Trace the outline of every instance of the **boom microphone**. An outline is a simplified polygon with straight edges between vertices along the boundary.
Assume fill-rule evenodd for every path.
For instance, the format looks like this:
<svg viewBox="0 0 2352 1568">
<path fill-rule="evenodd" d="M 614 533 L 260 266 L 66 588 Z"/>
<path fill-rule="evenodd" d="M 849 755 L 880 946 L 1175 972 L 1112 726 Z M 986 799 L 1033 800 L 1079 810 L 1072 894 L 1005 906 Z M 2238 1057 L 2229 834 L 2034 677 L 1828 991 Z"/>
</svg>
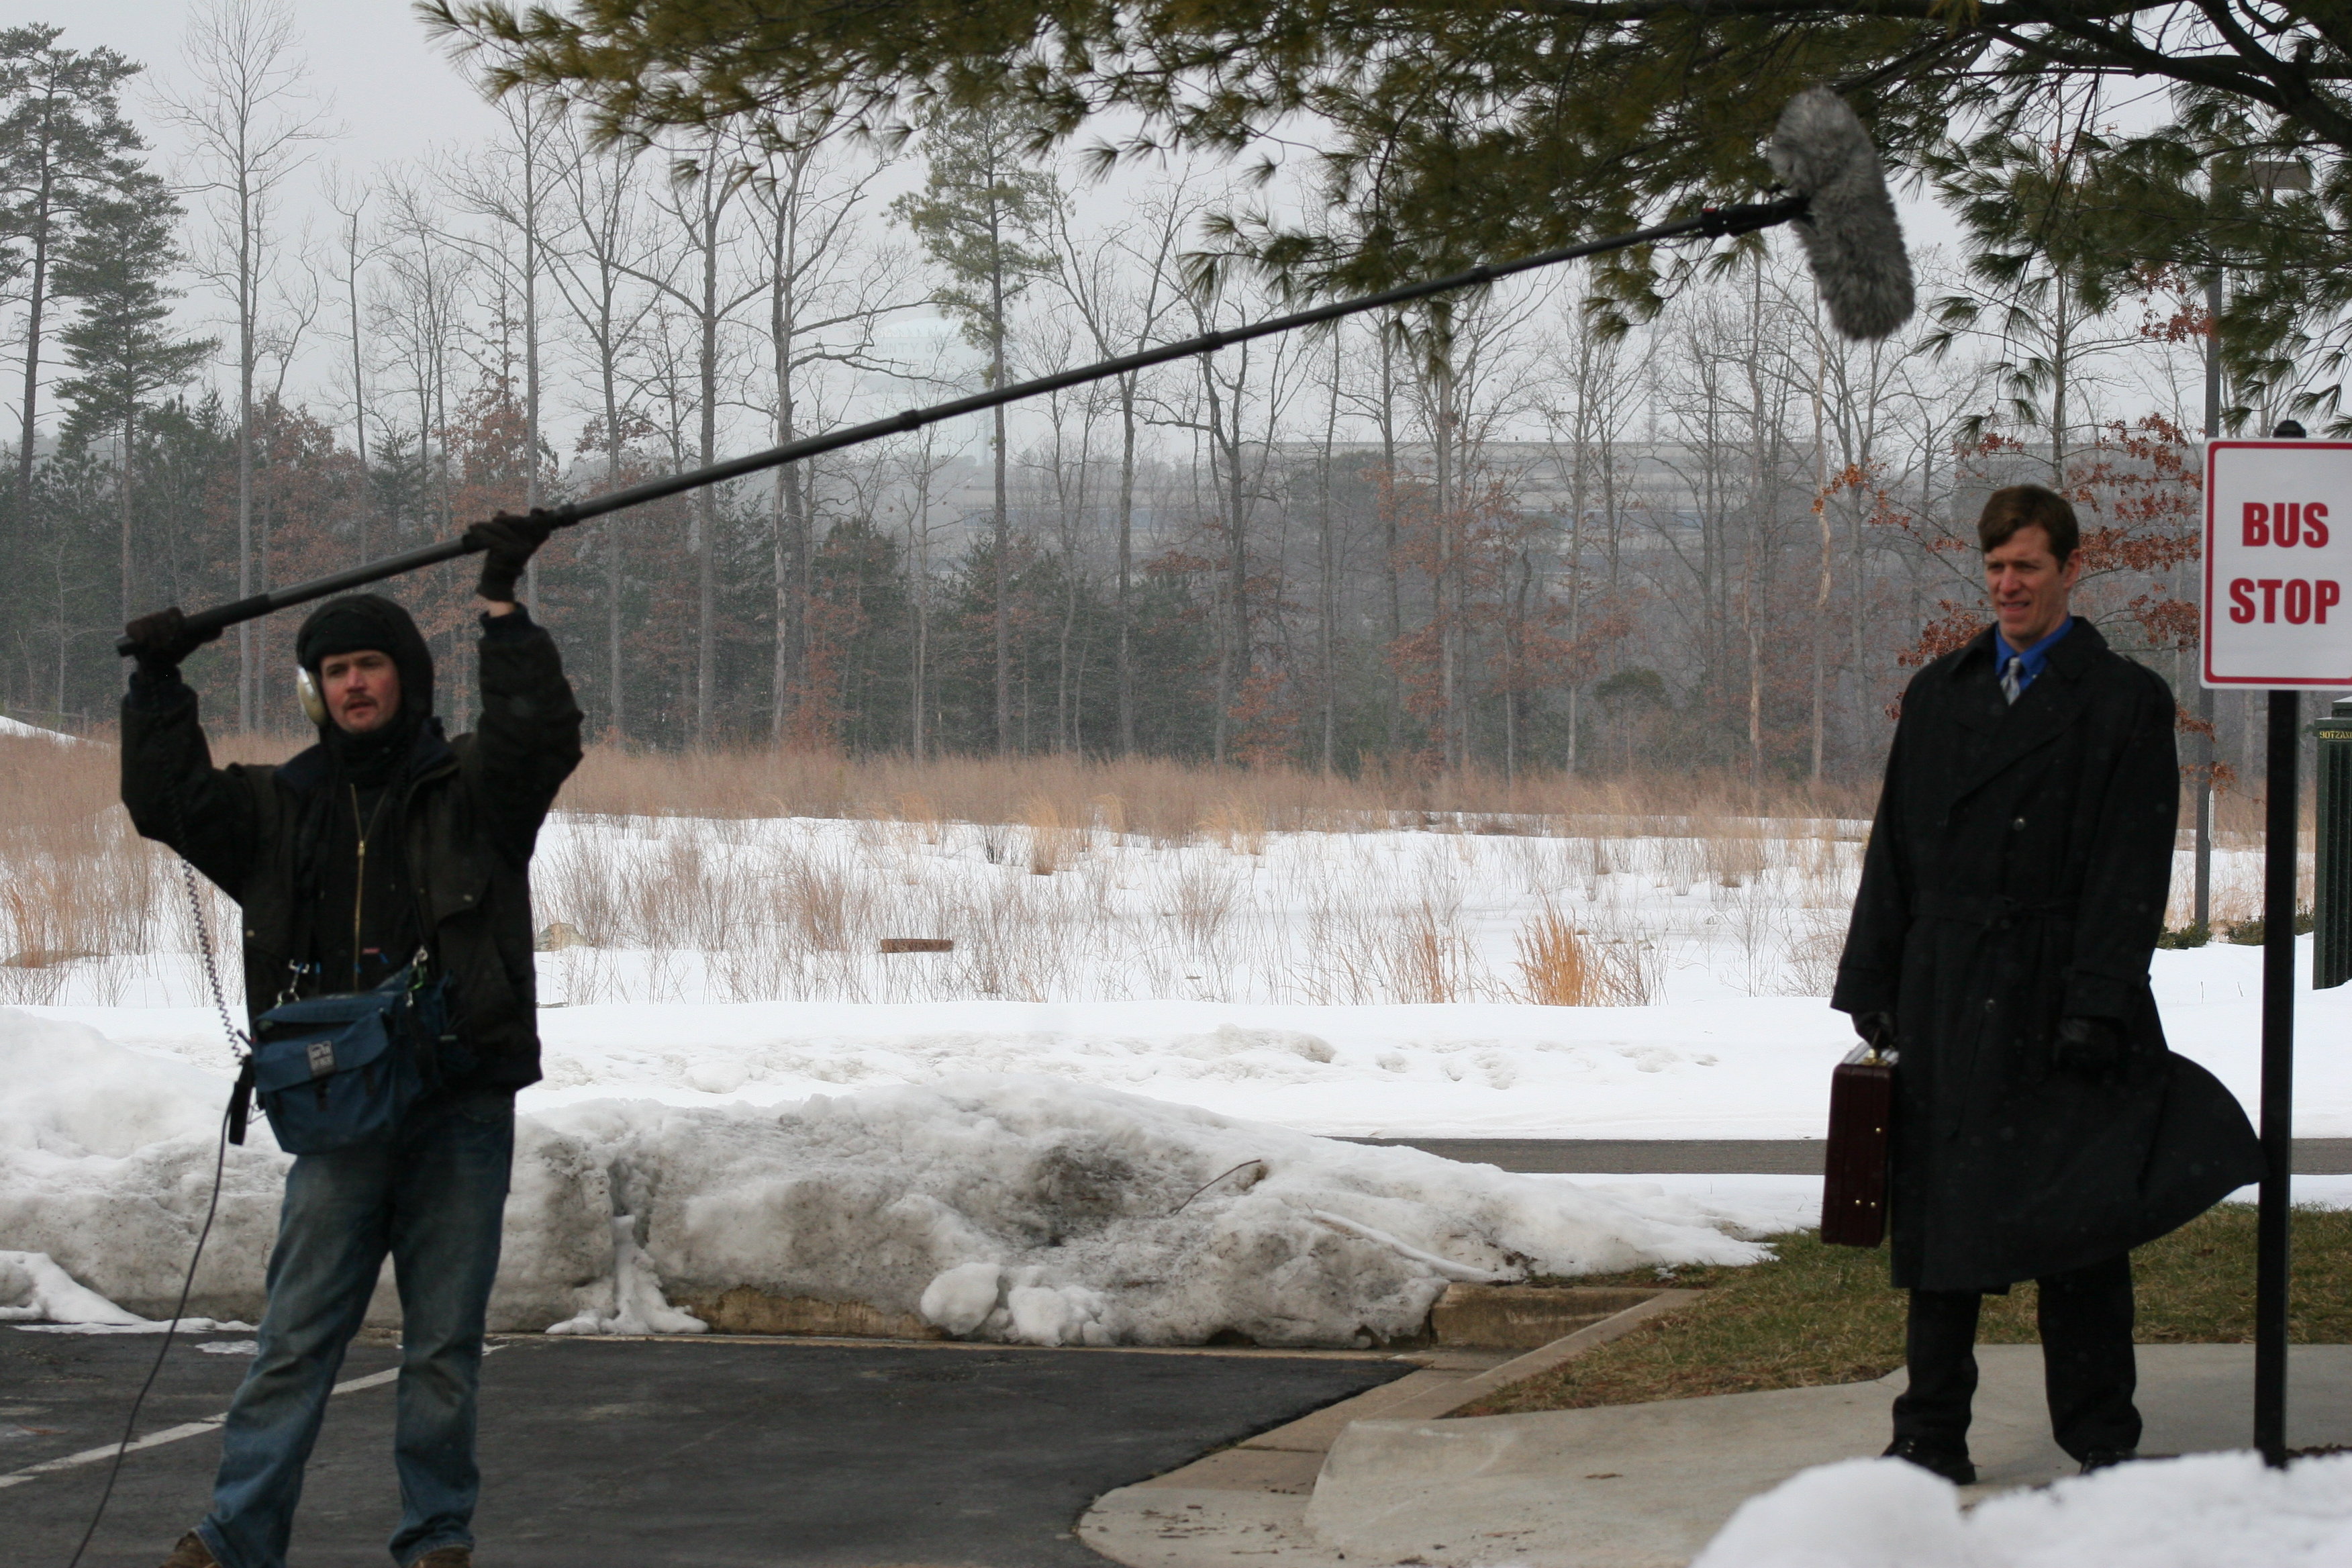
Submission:
<svg viewBox="0 0 2352 1568">
<path fill-rule="evenodd" d="M 1868 134 L 1850 110 L 1829 89 L 1814 87 L 1791 100 L 1779 121 L 1767 158 L 1790 195 L 1766 203 L 1708 207 L 1683 219 L 1328 303 L 960 397 L 534 512 L 557 528 L 1040 395 L 1214 352 L 1234 344 L 1401 304 L 1584 258 L 1693 237 L 1723 237 L 1795 221 L 1825 306 L 1837 331 L 1853 339 L 1881 339 L 1900 326 L 1913 310 L 1913 284 L 1899 227 Z M 184 617 L 185 632 L 207 632 L 473 552 L 461 536 L 310 581 L 202 610 Z M 127 635 L 116 643 L 118 653 L 130 657 L 137 647 Z"/>
<path fill-rule="evenodd" d="M 1900 227 L 1869 135 L 1851 109 L 1828 88 L 1815 87 L 1800 93 L 1785 107 L 1768 151 L 1768 161 L 1785 185 L 1808 200 L 1808 211 L 1793 221 L 1824 305 L 1836 330 L 1852 340 L 1884 339 L 1906 321 L 1914 309 L 1913 279 Z"/>
</svg>

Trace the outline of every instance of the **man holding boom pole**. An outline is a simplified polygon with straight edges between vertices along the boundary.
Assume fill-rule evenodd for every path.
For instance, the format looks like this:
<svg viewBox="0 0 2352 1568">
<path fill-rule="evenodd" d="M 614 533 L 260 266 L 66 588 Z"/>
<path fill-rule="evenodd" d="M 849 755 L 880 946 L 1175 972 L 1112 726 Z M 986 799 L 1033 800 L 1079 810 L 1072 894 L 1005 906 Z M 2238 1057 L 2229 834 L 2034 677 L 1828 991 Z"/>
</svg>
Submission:
<svg viewBox="0 0 2352 1568">
<path fill-rule="evenodd" d="M 417 984 L 446 979 L 448 1043 L 431 1084 L 381 1133 L 329 1152 L 299 1153 L 289 1173 L 255 1362 L 229 1407 L 211 1510 L 172 1551 L 165 1568 L 283 1568 L 307 1459 L 348 1342 L 360 1326 L 386 1256 L 393 1259 L 403 1319 L 394 1457 L 404 1510 L 390 1550 L 403 1568 L 469 1568 L 478 1477 L 475 1410 L 488 1298 L 497 1269 L 512 1143 L 514 1092 L 540 1077 L 528 867 L 542 816 L 581 756 L 581 719 L 552 639 L 513 598 L 515 584 L 550 529 L 541 518 L 502 517 L 467 531 L 467 547 L 482 551 L 478 727 L 449 739 L 433 712 L 434 664 L 408 613 L 373 594 L 329 600 L 305 621 L 297 642 L 303 704 L 320 742 L 282 765 L 215 767 L 180 661 L 220 632 L 190 633 L 177 609 L 145 617 L 128 628 L 136 665 L 123 705 L 121 795 L 140 832 L 177 850 L 240 905 L 247 998 L 255 1021 L 278 1003 L 371 992 L 407 972 Z"/>
<path fill-rule="evenodd" d="M 580 720 L 551 640 L 511 602 L 514 582 L 552 529 L 1062 389 L 1596 255 L 1671 241 L 1748 234 L 1793 221 L 1835 330 L 1857 341 L 1885 338 L 1911 315 L 1915 291 L 1899 225 L 1866 130 L 1832 90 L 1811 88 L 1784 109 L 1768 155 L 1784 195 L 1291 312 L 971 395 L 520 517 L 502 516 L 449 540 L 184 616 L 175 608 L 131 623 L 117 649 L 139 661 L 124 707 L 123 797 L 141 832 L 173 846 L 243 906 L 247 989 L 259 1042 L 251 1068 L 283 1146 L 295 1152 L 257 1362 L 229 1413 L 213 1511 L 178 1544 L 165 1568 L 276 1568 L 283 1563 L 303 1466 L 341 1358 L 387 1253 L 395 1263 L 404 1317 L 397 1457 L 405 1513 L 392 1549 L 402 1568 L 467 1568 L 478 1475 L 473 1461 L 474 1389 L 510 1151 L 512 1091 L 539 1078 L 527 866 L 542 814 L 579 758 Z M 373 595 L 331 600 L 305 624 L 299 646 L 308 708 L 322 742 L 281 767 L 213 768 L 178 663 L 228 626 L 477 551 L 485 552 L 480 730 L 448 741 L 430 716 L 432 665 L 408 616 Z M 370 1007 L 396 1011 L 408 1038 L 446 1044 L 467 1066 L 392 1113 L 339 1053 L 372 1063 L 392 1028 L 364 1040 Z M 390 1131 L 328 1147 L 287 1131 L 303 1121 L 389 1122 Z M 341 1017 L 345 1034 L 265 1034 L 265 1023 L 316 1025 Z"/>
</svg>

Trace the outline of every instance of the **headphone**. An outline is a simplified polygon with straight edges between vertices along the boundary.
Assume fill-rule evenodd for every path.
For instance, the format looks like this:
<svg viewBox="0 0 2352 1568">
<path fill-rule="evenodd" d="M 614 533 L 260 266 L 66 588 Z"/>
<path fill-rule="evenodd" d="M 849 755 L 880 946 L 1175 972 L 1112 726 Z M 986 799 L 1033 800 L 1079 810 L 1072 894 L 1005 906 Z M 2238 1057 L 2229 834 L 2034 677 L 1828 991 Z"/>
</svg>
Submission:
<svg viewBox="0 0 2352 1568">
<path fill-rule="evenodd" d="M 316 679 L 307 666 L 298 664 L 296 674 L 297 694 L 303 712 L 314 726 L 325 726 L 330 720 L 326 703 Z"/>
</svg>

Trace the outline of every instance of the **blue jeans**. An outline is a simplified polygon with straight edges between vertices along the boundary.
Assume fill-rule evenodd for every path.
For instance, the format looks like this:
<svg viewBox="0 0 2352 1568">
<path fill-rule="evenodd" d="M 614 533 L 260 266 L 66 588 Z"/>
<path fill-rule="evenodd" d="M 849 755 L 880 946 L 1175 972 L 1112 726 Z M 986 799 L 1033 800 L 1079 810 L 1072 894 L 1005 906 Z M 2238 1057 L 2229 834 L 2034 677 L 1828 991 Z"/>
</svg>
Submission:
<svg viewBox="0 0 2352 1568">
<path fill-rule="evenodd" d="M 283 1568 L 304 1471 L 350 1340 L 360 1327 L 387 1252 L 393 1259 L 403 1317 L 394 1450 L 404 1515 L 389 1544 L 395 1562 L 404 1565 L 439 1546 L 472 1546 L 470 1522 L 480 1486 L 476 1450 L 477 1398 L 487 1301 L 497 1270 L 513 1140 L 512 1093 L 477 1091 L 419 1102 L 392 1137 L 330 1153 L 298 1156 L 288 1176 L 256 1360 L 228 1410 L 212 1509 L 197 1530 L 224 1568 Z"/>
</svg>

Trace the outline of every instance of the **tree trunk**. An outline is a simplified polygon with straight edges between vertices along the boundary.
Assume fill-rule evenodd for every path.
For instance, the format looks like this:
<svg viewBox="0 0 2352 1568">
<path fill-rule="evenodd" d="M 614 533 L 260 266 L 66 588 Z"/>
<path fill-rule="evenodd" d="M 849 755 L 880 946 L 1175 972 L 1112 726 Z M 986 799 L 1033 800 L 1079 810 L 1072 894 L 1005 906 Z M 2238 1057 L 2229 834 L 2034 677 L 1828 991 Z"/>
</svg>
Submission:
<svg viewBox="0 0 2352 1568">
<path fill-rule="evenodd" d="M 255 276 L 255 218 L 248 170 L 238 169 L 237 337 L 238 341 L 238 418 L 236 446 L 236 494 L 239 598 L 249 597 L 254 593 L 252 426 L 258 282 Z M 250 734 L 254 731 L 257 696 L 255 637 L 257 623 L 249 620 L 239 624 L 238 719 L 240 731 Z"/>
<path fill-rule="evenodd" d="M 1442 765 L 1452 772 L 1466 763 L 1467 715 L 1465 696 L 1465 584 L 1464 517 L 1458 503 L 1454 434 L 1454 398 L 1449 318 L 1433 310 L 1430 321 L 1432 350 L 1424 379 L 1433 452 L 1433 517 L 1437 550 L 1431 616 L 1437 634 L 1439 687 L 1438 748 Z"/>
<path fill-rule="evenodd" d="M 1002 757 L 1012 751 L 1011 691 L 1009 533 L 1005 411 L 1001 405 L 993 412 L 993 502 L 992 536 L 993 558 L 993 643 L 997 751 Z M 989 321 L 991 351 L 991 387 L 1002 387 L 1005 376 L 1004 268 L 1001 237 L 992 221 L 991 312 Z"/>
<path fill-rule="evenodd" d="M 1385 746 L 1392 758 L 1402 738 L 1402 677 L 1396 663 L 1398 646 L 1402 640 L 1402 590 L 1394 493 L 1397 478 L 1397 446 L 1395 431 L 1394 322 L 1392 317 L 1379 323 L 1379 426 L 1386 500 L 1381 509 L 1382 542 L 1387 639 L 1382 660 L 1385 675 Z"/>
<path fill-rule="evenodd" d="M 533 121 L 527 119 L 523 150 L 523 205 L 522 209 L 525 418 L 526 510 L 538 510 L 543 500 L 538 459 L 541 438 L 541 388 L 537 283 L 540 268 L 538 213 L 540 195 L 537 181 L 538 169 Z M 528 563 L 524 590 L 531 605 L 544 612 L 541 584 L 541 558 L 536 552 Z"/>
<path fill-rule="evenodd" d="M 772 669 L 772 742 L 781 743 L 786 735 L 797 694 L 805 616 L 801 604 L 808 590 L 809 542 L 795 465 L 777 471 L 772 499 L 774 560 L 775 641 Z M 771 247 L 770 318 L 778 445 L 788 444 L 796 438 L 796 410 L 792 384 L 792 356 L 797 332 L 796 302 L 787 283 L 788 217 L 782 205 L 792 198 L 780 191 L 776 233 Z"/>
<path fill-rule="evenodd" d="M 914 503 L 909 514 L 908 558 L 911 570 L 910 605 L 915 622 L 910 678 L 911 736 L 912 760 L 919 765 L 926 760 L 928 745 L 926 695 L 928 662 L 928 595 L 929 489 L 932 472 L 929 461 L 929 438 L 928 433 L 917 461 L 917 482 Z"/>
<path fill-rule="evenodd" d="M 1336 428 L 1341 372 L 1341 338 L 1334 330 L 1332 374 L 1320 472 L 1320 507 L 1318 548 L 1318 660 L 1321 689 L 1320 768 L 1328 776 L 1335 767 L 1337 670 L 1335 665 L 1337 597 L 1333 493 Z"/>
<path fill-rule="evenodd" d="M 1119 378 L 1122 421 L 1122 447 L 1117 533 L 1117 666 L 1118 750 L 1121 758 L 1131 754 L 1135 747 L 1133 688 L 1130 648 L 1131 628 L 1130 584 L 1132 522 L 1137 431 L 1135 378 L 1130 374 Z"/>
<path fill-rule="evenodd" d="M 120 458 L 121 602 L 123 620 L 127 623 L 133 615 L 132 550 L 134 502 L 134 469 L 135 404 L 126 397 L 121 435 L 122 445 Z"/>
<path fill-rule="evenodd" d="M 714 741 L 716 606 L 715 564 L 717 516 L 715 487 L 706 486 L 697 492 L 697 571 L 698 616 L 696 693 L 694 738 L 697 745 L 709 747 Z M 715 462 L 718 361 L 718 279 L 719 248 L 718 216 L 706 193 L 702 240 L 702 278 L 698 372 L 700 401 L 698 438 L 700 465 L 707 467 Z"/>
<path fill-rule="evenodd" d="M 604 571 L 608 679 L 608 735 L 617 742 L 625 738 L 625 707 L 623 638 L 623 586 L 618 525 L 610 515 L 598 525 Z M 617 363 L 608 319 L 605 331 L 600 335 L 600 371 L 604 401 L 607 487 L 617 487 L 621 479 L 622 447 L 617 395 Z"/>
<path fill-rule="evenodd" d="M 1227 700 L 1236 707 L 1246 690 L 1254 668 L 1246 577 L 1247 571 L 1246 500 L 1242 454 L 1242 422 L 1244 408 L 1241 389 L 1248 351 L 1244 348 L 1237 371 L 1235 394 L 1232 405 L 1227 482 L 1230 557 L 1232 680 Z M 1226 719 L 1220 714 L 1221 738 L 1226 730 Z"/>
<path fill-rule="evenodd" d="M 25 215 L 25 232 L 32 242 L 21 414 L 22 418 L 16 494 L 19 531 L 29 528 L 36 433 L 39 358 L 42 340 L 51 226 L 54 175 L 49 117 L 44 115 L 41 142 L 36 153 L 40 171 L 34 198 Z M 54 95 L 47 107 L 54 113 Z"/>
<path fill-rule="evenodd" d="M 1811 686 L 1811 782 L 1818 787 L 1823 777 L 1825 705 L 1824 700 L 1824 660 L 1826 617 L 1832 587 L 1833 534 L 1830 517 L 1823 416 L 1823 384 L 1826 374 L 1826 342 L 1821 336 L 1817 310 L 1816 331 L 1817 368 L 1812 393 L 1812 431 L 1816 489 L 1815 501 L 1820 540 L 1820 568 L 1813 617 Z"/>
<path fill-rule="evenodd" d="M 368 467 L 368 453 L 365 426 L 366 405 L 361 315 L 356 286 L 356 275 L 359 263 L 358 207 L 355 204 L 347 229 L 346 265 L 347 301 L 351 337 L 354 443 L 362 489 L 355 511 L 359 564 L 366 564 L 371 560 L 369 522 L 372 507 L 365 488 Z"/>
</svg>

